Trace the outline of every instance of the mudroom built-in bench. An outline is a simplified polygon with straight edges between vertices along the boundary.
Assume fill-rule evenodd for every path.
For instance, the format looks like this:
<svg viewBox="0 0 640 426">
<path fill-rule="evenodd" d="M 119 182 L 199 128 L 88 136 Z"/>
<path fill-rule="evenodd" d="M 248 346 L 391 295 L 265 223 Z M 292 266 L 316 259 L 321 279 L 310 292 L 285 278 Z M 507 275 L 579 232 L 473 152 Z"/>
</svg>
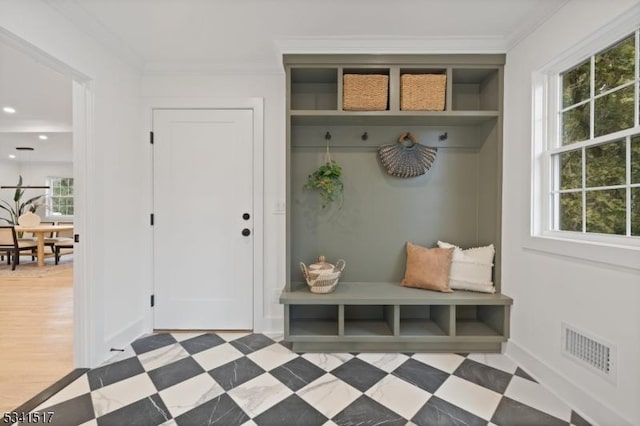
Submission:
<svg viewBox="0 0 640 426">
<path fill-rule="evenodd" d="M 285 340 L 292 343 L 294 351 L 371 351 L 498 352 L 508 338 L 511 298 L 501 293 L 501 262 L 502 112 L 504 55 L 284 55 L 287 97 L 287 279 L 279 301 L 284 305 Z M 400 286 L 405 272 L 407 242 L 433 248 L 440 239 L 464 248 L 494 245 L 495 254 L 492 278 L 496 293 L 457 290 L 449 293 Z M 423 176 L 404 178 L 389 175 L 379 160 L 378 147 L 396 142 L 399 135 L 409 132 L 423 145 L 438 149 L 435 161 Z M 345 75 L 387 75 L 387 100 L 383 108 L 371 112 L 345 109 Z M 402 75 L 444 75 L 445 95 L 442 110 L 408 110 L 401 98 Z M 347 263 L 335 291 L 323 295 L 310 292 L 299 267 L 299 262 L 312 263 L 322 254 L 332 263 L 343 258 Z M 309 175 L 325 161 L 328 146 L 333 160 L 342 167 L 343 197 L 326 206 L 314 191 L 303 188 Z"/>
</svg>

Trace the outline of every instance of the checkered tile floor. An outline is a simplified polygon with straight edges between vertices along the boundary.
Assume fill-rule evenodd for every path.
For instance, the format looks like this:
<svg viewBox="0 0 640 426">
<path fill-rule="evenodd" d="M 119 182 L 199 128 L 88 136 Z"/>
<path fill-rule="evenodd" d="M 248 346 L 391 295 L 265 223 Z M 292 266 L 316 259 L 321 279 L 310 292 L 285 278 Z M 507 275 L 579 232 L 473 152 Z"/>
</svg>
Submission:
<svg viewBox="0 0 640 426">
<path fill-rule="evenodd" d="M 260 334 L 234 333 L 205 334 L 175 333 L 154 335 L 137 340 L 108 364 L 90 371 L 40 406 L 37 410 L 54 412 L 53 424 L 68 426 L 75 425 L 121 426 L 126 425 L 278 425 L 502 425 L 506 426 L 561 425 L 585 426 L 589 424 L 524 372 L 508 358 L 499 354 L 358 353 L 293 353 L 283 343 Z"/>
</svg>

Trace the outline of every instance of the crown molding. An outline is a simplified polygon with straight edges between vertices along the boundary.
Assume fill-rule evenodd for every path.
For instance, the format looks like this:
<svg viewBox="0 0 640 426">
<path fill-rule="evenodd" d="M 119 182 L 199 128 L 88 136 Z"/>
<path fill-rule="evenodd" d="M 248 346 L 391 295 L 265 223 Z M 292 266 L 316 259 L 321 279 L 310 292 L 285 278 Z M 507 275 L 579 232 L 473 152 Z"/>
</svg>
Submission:
<svg viewBox="0 0 640 426">
<path fill-rule="evenodd" d="M 506 42 L 503 36 L 441 36 L 419 37 L 394 37 L 364 36 L 362 37 L 307 37 L 283 38 L 275 41 L 276 47 L 280 54 L 416 54 L 462 54 L 483 53 L 500 54 L 506 52 Z"/>
<path fill-rule="evenodd" d="M 571 0 L 562 0 L 552 4 L 550 7 L 538 8 L 525 20 L 519 22 L 517 27 L 509 34 L 505 38 L 507 50 L 511 50 L 548 20 Z"/>
<path fill-rule="evenodd" d="M 45 4 L 68 20 L 82 32 L 93 38 L 115 56 L 127 64 L 139 71 L 143 70 L 144 61 L 142 55 L 135 51 L 119 37 L 109 30 L 96 16 L 89 12 L 76 0 L 67 0 L 63 1 L 55 0 L 42 0 Z"/>
</svg>

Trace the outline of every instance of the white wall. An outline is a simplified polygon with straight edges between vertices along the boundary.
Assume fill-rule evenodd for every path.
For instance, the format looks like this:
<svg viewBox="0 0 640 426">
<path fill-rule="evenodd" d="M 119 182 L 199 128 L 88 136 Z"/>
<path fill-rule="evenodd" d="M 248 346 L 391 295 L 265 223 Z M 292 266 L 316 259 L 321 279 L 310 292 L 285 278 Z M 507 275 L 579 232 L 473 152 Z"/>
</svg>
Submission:
<svg viewBox="0 0 640 426">
<path fill-rule="evenodd" d="M 17 163 L 14 161 L 0 160 L 0 184 L 14 185 L 17 183 L 19 174 L 23 176 L 23 184 L 28 185 L 45 185 L 48 177 L 73 177 L 73 163 L 69 162 L 41 162 Z M 30 189 L 25 191 L 22 201 L 46 193 L 46 190 L 40 189 Z M 0 191 L 0 198 L 8 201 L 13 205 L 12 198 L 15 190 L 10 189 Z M 42 220 L 56 220 L 56 218 L 45 218 L 45 207 L 41 205 L 36 212 L 40 216 Z M 7 217 L 5 211 L 0 211 L 0 217 Z"/>
<path fill-rule="evenodd" d="M 529 228 L 531 185 L 531 110 L 532 72 L 544 66 L 638 2 L 627 0 L 605 1 L 581 1 L 573 0 L 533 33 L 508 52 L 506 65 L 503 204 L 503 292 L 514 298 L 511 337 L 507 350 L 521 365 L 575 407 L 578 411 L 598 424 L 607 425 L 640 424 L 640 276 L 638 270 L 620 268 L 526 249 Z M 618 346 L 618 382 L 613 384 L 561 355 L 561 321 Z"/>
<path fill-rule="evenodd" d="M 76 229 L 82 239 L 77 250 L 86 260 L 86 282 L 82 283 L 90 302 L 85 318 L 75 326 L 88 329 L 89 341 L 85 342 L 86 354 L 75 362 L 78 367 L 95 366 L 110 356 L 110 347 L 124 347 L 144 332 L 144 315 L 149 308 L 148 284 L 151 280 L 150 235 L 148 220 L 150 200 L 150 180 L 140 170 L 139 164 L 148 161 L 147 142 L 140 139 L 139 126 L 140 121 L 139 71 L 133 66 L 126 63 L 74 26 L 49 6 L 50 2 L 30 0 L 0 2 L 0 37 L 23 40 L 89 78 L 93 93 L 93 101 L 88 114 L 94 118 L 93 140 L 87 144 L 88 155 L 84 164 L 75 164 L 76 171 L 86 169 L 86 182 L 76 182 L 76 187 L 86 186 L 86 199 L 80 200 L 76 217 Z M 77 285 L 75 295 L 84 294 Z M 79 220 L 85 212 L 86 222 Z"/>
<path fill-rule="evenodd" d="M 277 204 L 285 200 L 285 89 L 283 68 L 282 72 L 265 72 L 254 75 L 242 70 L 236 74 L 222 73 L 146 75 L 142 81 L 142 96 L 152 103 L 151 98 L 200 98 L 204 97 L 221 98 L 249 98 L 258 97 L 264 99 L 264 242 L 263 246 L 264 264 L 262 316 L 254 319 L 255 331 L 266 332 L 281 332 L 283 327 L 283 308 L 274 298 L 274 292 L 281 290 L 285 283 L 285 261 L 284 257 L 285 245 L 285 217 L 282 211 L 277 211 Z M 151 129 L 143 129 L 147 132 Z"/>
</svg>

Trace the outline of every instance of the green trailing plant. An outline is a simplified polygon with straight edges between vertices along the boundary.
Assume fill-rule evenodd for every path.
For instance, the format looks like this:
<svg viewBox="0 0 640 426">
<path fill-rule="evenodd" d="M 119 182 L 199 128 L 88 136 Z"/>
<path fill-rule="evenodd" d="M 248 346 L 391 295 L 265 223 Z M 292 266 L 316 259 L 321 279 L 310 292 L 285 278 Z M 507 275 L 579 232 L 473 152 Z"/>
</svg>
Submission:
<svg viewBox="0 0 640 426">
<path fill-rule="evenodd" d="M 6 222 L 11 225 L 17 225 L 20 216 L 28 211 L 32 211 L 35 209 L 37 201 L 46 195 L 43 194 L 30 198 L 23 202 L 22 200 L 25 191 L 22 187 L 23 177 L 19 176 L 18 184 L 13 197 L 13 205 L 5 200 L 0 200 L 0 208 L 9 214 L 8 218 L 4 217 L 0 218 Z"/>
<path fill-rule="evenodd" d="M 322 165 L 318 169 L 308 176 L 308 180 L 303 189 L 312 190 L 317 190 L 322 200 L 322 207 L 325 207 L 340 198 L 340 207 L 342 206 L 343 196 L 343 190 L 344 186 L 341 180 L 342 168 L 334 161 L 328 157 L 327 161 Z"/>
</svg>

